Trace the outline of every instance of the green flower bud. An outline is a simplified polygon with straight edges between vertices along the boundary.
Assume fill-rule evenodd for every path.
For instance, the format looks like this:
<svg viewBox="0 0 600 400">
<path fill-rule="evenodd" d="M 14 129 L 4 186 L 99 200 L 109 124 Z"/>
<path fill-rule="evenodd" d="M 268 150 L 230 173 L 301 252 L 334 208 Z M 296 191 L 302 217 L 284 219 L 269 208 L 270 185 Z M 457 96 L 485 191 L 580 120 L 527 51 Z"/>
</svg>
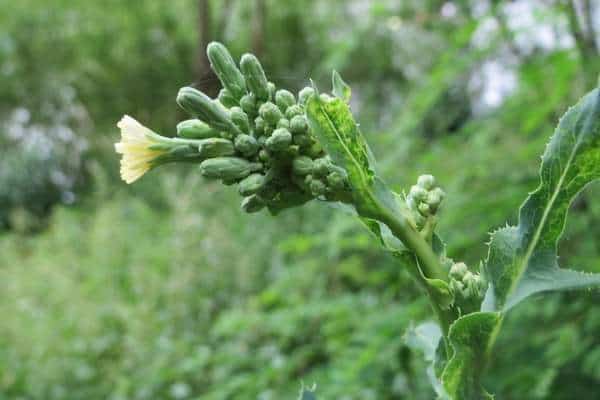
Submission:
<svg viewBox="0 0 600 400">
<path fill-rule="evenodd" d="M 241 206 L 242 210 L 248 213 L 254 213 L 259 211 L 263 209 L 265 205 L 263 200 L 259 197 L 255 195 L 250 195 L 252 196 L 245 197 L 242 201 Z"/>
<path fill-rule="evenodd" d="M 213 179 L 221 179 L 230 181 L 242 179 L 254 172 L 260 171 L 262 168 L 262 164 L 250 162 L 244 159 L 236 157 L 218 157 L 205 160 L 200 164 L 200 171 L 203 176 Z"/>
<path fill-rule="evenodd" d="M 243 196 L 248 196 L 257 193 L 261 189 L 262 189 L 267 182 L 265 175 L 258 173 L 254 173 L 240 181 L 239 186 L 239 193 Z"/>
<path fill-rule="evenodd" d="M 425 200 L 427 204 L 429 204 L 432 209 L 436 210 L 440 204 L 442 200 L 441 196 L 440 196 L 439 192 L 434 191 L 430 191 L 427 195 L 426 200 Z"/>
<path fill-rule="evenodd" d="M 290 145 L 287 150 L 287 155 L 289 155 L 291 157 L 295 157 L 299 155 L 300 151 L 300 149 L 298 145 Z"/>
<path fill-rule="evenodd" d="M 287 129 L 283 128 L 277 128 L 273 133 L 266 141 L 265 144 L 268 150 L 276 152 L 282 151 L 287 149 L 290 145 L 292 141 L 292 135 Z"/>
<path fill-rule="evenodd" d="M 411 197 L 418 202 L 424 201 L 427 197 L 428 193 L 426 190 L 421 187 L 417 185 L 413 185 L 410 189 L 409 196 Z"/>
<path fill-rule="evenodd" d="M 221 138 L 233 141 L 236 135 L 232 133 L 229 131 L 221 131 L 220 134 Z"/>
<path fill-rule="evenodd" d="M 229 140 L 221 138 L 210 138 L 201 140 L 198 147 L 198 151 L 202 157 L 208 158 L 229 156 L 235 154 L 233 143 Z"/>
<path fill-rule="evenodd" d="M 284 118 L 283 118 L 279 120 L 277 124 L 277 128 L 284 128 L 289 130 L 290 126 L 290 122 L 288 119 Z"/>
<path fill-rule="evenodd" d="M 420 203 L 418 206 L 418 210 L 421 215 L 425 216 L 429 216 L 431 213 L 431 207 L 426 203 Z"/>
<path fill-rule="evenodd" d="M 230 110 L 230 114 L 232 122 L 243 132 L 248 134 L 250 131 L 249 120 L 247 114 L 239 107 L 232 107 Z"/>
<path fill-rule="evenodd" d="M 293 137 L 293 143 L 301 147 L 307 147 L 311 145 L 312 143 L 311 138 L 307 136 L 309 135 L 303 134 L 294 134 Z"/>
<path fill-rule="evenodd" d="M 249 135 L 243 134 L 237 136 L 234 141 L 235 149 L 241 153 L 245 156 L 249 157 L 254 155 L 259 149 L 259 145 L 256 139 Z"/>
<path fill-rule="evenodd" d="M 327 182 L 330 187 L 335 190 L 340 190 L 344 189 L 346 181 L 346 176 L 338 171 L 334 171 L 327 175 Z"/>
<path fill-rule="evenodd" d="M 219 132 L 208 125 L 204 122 L 197 119 L 192 119 L 183 121 L 177 124 L 177 136 L 188 139 L 202 139 L 214 137 L 219 137 Z"/>
<path fill-rule="evenodd" d="M 284 116 L 279 109 L 275 104 L 270 102 L 266 102 L 260 106 L 259 111 L 260 116 L 264 119 L 266 123 L 272 126 L 276 126 L 278 122 Z"/>
<path fill-rule="evenodd" d="M 323 155 L 323 150 L 322 146 L 317 142 L 315 142 L 311 144 L 311 146 L 306 150 L 306 154 L 310 157 L 315 158 L 319 157 Z"/>
<path fill-rule="evenodd" d="M 296 104 L 294 104 L 286 109 L 285 114 L 286 118 L 290 120 L 290 121 L 296 116 L 305 114 L 301 106 Z"/>
<path fill-rule="evenodd" d="M 207 48 L 207 55 L 213 70 L 221 82 L 224 88 L 226 88 L 237 101 L 246 94 L 246 83 L 244 77 L 237 66 L 226 47 L 220 43 L 216 42 L 211 42 Z"/>
<path fill-rule="evenodd" d="M 458 293 L 462 296 L 465 288 L 465 286 L 461 281 L 455 280 L 450 280 L 449 286 L 452 292 L 457 293 Z"/>
<path fill-rule="evenodd" d="M 309 98 L 313 96 L 315 92 L 313 88 L 311 87 L 304 87 L 299 93 L 298 97 L 301 104 L 305 105 Z"/>
<path fill-rule="evenodd" d="M 265 101 L 269 100 L 269 91 L 268 82 L 263 69 L 258 59 L 252 54 L 247 53 L 242 56 L 240 63 L 240 67 L 245 78 L 249 89 L 256 97 L 258 100 Z"/>
<path fill-rule="evenodd" d="M 317 179 L 312 179 L 309 185 L 309 186 L 311 193 L 315 196 L 320 196 L 326 193 L 327 189 L 325 184 L 321 180 Z"/>
<path fill-rule="evenodd" d="M 435 178 L 431 175 L 422 175 L 420 176 L 419 176 L 417 181 L 417 185 L 427 190 L 431 190 L 435 185 Z"/>
<path fill-rule="evenodd" d="M 462 281 L 464 285 L 463 295 L 468 298 L 471 297 L 481 297 L 484 288 L 484 284 L 479 274 L 474 274 L 469 271 L 464 274 Z"/>
<path fill-rule="evenodd" d="M 268 82 L 268 85 L 267 85 L 269 93 L 269 97 L 272 102 L 275 98 L 276 90 L 276 85 L 272 82 Z"/>
<path fill-rule="evenodd" d="M 218 99 L 221 104 L 228 108 L 230 108 L 238 105 L 238 102 L 231 94 L 227 89 L 223 88 L 224 89 L 221 89 L 218 95 Z"/>
<path fill-rule="evenodd" d="M 438 187 L 429 192 L 427 199 L 427 202 L 430 203 L 438 205 L 442 202 L 446 195 L 444 191 L 440 188 Z"/>
<path fill-rule="evenodd" d="M 469 272 L 467 267 L 465 263 L 463 262 L 457 262 L 459 263 L 454 263 L 450 269 L 449 274 L 450 277 L 457 280 L 462 280 L 466 273 Z"/>
<path fill-rule="evenodd" d="M 314 160 L 314 170 L 315 174 L 322 176 L 326 176 L 329 172 L 329 169 L 331 165 L 331 163 L 327 157 L 321 157 L 323 158 L 318 158 Z"/>
<path fill-rule="evenodd" d="M 182 87 L 179 91 L 177 98 L 177 102 L 184 110 L 200 119 L 215 129 L 222 131 L 231 131 L 237 134 L 241 133 L 231 120 L 225 108 L 217 102 L 215 102 L 203 93 L 191 87 Z"/>
<path fill-rule="evenodd" d="M 321 93 L 319 97 L 321 101 L 327 103 L 333 100 L 333 97 L 325 93 Z"/>
<path fill-rule="evenodd" d="M 302 134 L 306 133 L 308 129 L 308 125 L 306 117 L 303 115 L 298 115 L 293 117 L 290 121 L 290 129 L 293 134 Z"/>
<path fill-rule="evenodd" d="M 254 120 L 255 128 L 255 134 L 258 136 L 263 135 L 265 132 L 265 122 L 263 118 L 262 117 L 258 117 Z"/>
<path fill-rule="evenodd" d="M 250 93 L 243 96 L 240 101 L 240 106 L 245 113 L 250 117 L 255 117 L 258 113 L 258 106 L 257 102 L 256 97 L 253 93 Z"/>
<path fill-rule="evenodd" d="M 280 89 L 275 94 L 275 102 L 280 109 L 284 112 L 291 106 L 296 104 L 296 100 L 293 94 L 285 89 Z"/>
<path fill-rule="evenodd" d="M 314 165 L 313 160 L 306 156 L 300 156 L 293 159 L 292 165 L 292 169 L 295 174 L 300 175 L 307 175 L 312 173 L 314 169 Z"/>
<path fill-rule="evenodd" d="M 265 149 L 261 149 L 259 152 L 258 156 L 259 160 L 265 163 L 269 162 L 271 160 L 271 156 L 267 150 Z"/>
</svg>

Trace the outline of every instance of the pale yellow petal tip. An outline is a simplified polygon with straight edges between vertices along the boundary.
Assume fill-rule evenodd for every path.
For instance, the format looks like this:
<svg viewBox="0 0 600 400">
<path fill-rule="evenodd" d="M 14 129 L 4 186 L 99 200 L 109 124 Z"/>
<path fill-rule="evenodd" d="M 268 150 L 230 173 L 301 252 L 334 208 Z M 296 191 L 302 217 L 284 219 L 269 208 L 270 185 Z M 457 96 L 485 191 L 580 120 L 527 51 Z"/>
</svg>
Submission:
<svg viewBox="0 0 600 400">
<path fill-rule="evenodd" d="M 131 184 L 145 174 L 152 166 L 152 161 L 157 157 L 164 153 L 163 151 L 153 150 L 149 147 L 156 143 L 152 138 L 151 131 L 132 117 L 126 115 L 116 124 L 121 131 L 121 141 L 115 144 L 115 151 L 122 155 L 120 173 L 121 177 L 127 184 Z"/>
</svg>

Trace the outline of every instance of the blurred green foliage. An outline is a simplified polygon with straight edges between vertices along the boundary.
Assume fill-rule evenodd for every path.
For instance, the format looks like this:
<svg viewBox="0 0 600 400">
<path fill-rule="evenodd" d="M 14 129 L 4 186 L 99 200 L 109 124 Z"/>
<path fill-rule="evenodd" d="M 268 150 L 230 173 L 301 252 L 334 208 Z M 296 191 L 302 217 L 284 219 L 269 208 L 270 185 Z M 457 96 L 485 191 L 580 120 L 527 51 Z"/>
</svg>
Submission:
<svg viewBox="0 0 600 400">
<path fill-rule="evenodd" d="M 188 399 L 292 399 L 303 382 L 316 385 L 321 399 L 431 399 L 422 359 L 407 348 L 402 336 L 412 324 L 432 317 L 428 306 L 408 277 L 357 222 L 317 202 L 274 218 L 261 214 L 249 217 L 237 209 L 236 195 L 200 178 L 195 168 L 166 167 L 168 173 L 150 174 L 130 189 L 118 181 L 118 160 L 111 147 L 118 134 L 114 125 L 124 112 L 168 135 L 182 115 L 173 102 L 178 88 L 189 83 L 208 91 L 215 80 L 198 72 L 198 1 L 0 1 L 0 223 L 9 228 L 0 237 L 0 399 Z M 490 2 L 444 1 L 358 1 L 226 0 L 209 2 L 210 39 L 224 40 L 237 56 L 249 49 L 259 50 L 268 74 L 280 85 L 298 89 L 311 77 L 325 83 L 331 69 L 338 69 L 353 88 L 353 108 L 381 164 L 382 174 L 397 189 L 408 188 L 420 173 L 433 173 L 448 194 L 439 227 L 453 258 L 473 263 L 484 255 L 488 231 L 515 219 L 518 205 L 535 186 L 539 157 L 559 117 L 596 79 L 598 54 L 581 49 L 563 1 Z M 502 333 L 487 387 L 503 400 L 596 398 L 600 390 L 600 296 L 596 292 L 539 296 L 514 309 Z M 564 265 L 600 273 L 600 185 L 593 185 L 574 203 L 560 254 Z M 511 7 L 520 5 L 535 18 L 511 27 Z M 500 100 L 485 101 L 496 81 L 510 83 Z M 536 41 L 536 34 L 549 25 L 556 36 L 551 44 Z"/>
</svg>

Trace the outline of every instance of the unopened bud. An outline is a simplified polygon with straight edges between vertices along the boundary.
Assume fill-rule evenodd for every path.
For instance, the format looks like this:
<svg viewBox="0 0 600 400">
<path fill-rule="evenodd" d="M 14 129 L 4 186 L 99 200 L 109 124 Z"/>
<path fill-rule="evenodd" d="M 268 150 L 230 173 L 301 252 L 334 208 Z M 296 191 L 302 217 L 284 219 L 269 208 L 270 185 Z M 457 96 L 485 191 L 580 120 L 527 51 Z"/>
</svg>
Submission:
<svg viewBox="0 0 600 400">
<path fill-rule="evenodd" d="M 242 201 L 241 207 L 245 212 L 250 213 L 254 213 L 259 211 L 263 209 L 265 205 L 263 200 L 259 197 L 255 195 L 250 195 L 252 196 L 245 197 Z"/>
<path fill-rule="evenodd" d="M 264 119 L 264 121 L 272 126 L 276 126 L 279 120 L 279 119 L 283 118 L 283 115 L 279 109 L 275 104 L 270 102 L 266 102 L 260 106 L 259 111 L 260 116 Z"/>
<path fill-rule="evenodd" d="M 200 164 L 200 173 L 207 178 L 229 180 L 227 181 L 242 179 L 244 178 L 253 172 L 256 172 L 262 169 L 262 164 L 250 162 L 244 159 L 236 157 L 218 157 L 205 160 Z"/>
<path fill-rule="evenodd" d="M 249 89 L 256 97 L 258 100 L 265 101 L 269 99 L 269 90 L 267 78 L 259 61 L 254 55 L 248 53 L 243 55 L 240 61 L 240 67 L 245 78 Z"/>
<path fill-rule="evenodd" d="M 239 184 L 239 193 L 243 196 L 248 196 L 256 193 L 263 188 L 267 181 L 265 175 L 258 173 L 253 173 L 248 176 L 242 180 Z"/>
<path fill-rule="evenodd" d="M 418 206 L 418 210 L 421 215 L 426 216 L 430 215 L 431 214 L 431 210 L 429 204 L 425 203 L 420 203 Z"/>
<path fill-rule="evenodd" d="M 272 82 L 268 82 L 268 86 L 269 96 L 272 101 L 274 101 L 276 92 L 276 85 Z"/>
<path fill-rule="evenodd" d="M 305 134 L 294 134 L 293 137 L 293 143 L 301 147 L 306 147 L 310 146 L 312 142 L 309 136 Z"/>
<path fill-rule="evenodd" d="M 291 106 L 297 104 L 294 95 L 290 92 L 284 89 L 276 91 L 275 98 L 275 102 L 280 109 L 284 112 Z"/>
<path fill-rule="evenodd" d="M 414 185 L 410 188 L 409 196 L 416 200 L 418 202 L 423 201 L 426 199 L 428 192 L 420 186 Z"/>
<path fill-rule="evenodd" d="M 302 134 L 306 133 L 308 128 L 308 124 L 305 116 L 303 115 L 298 115 L 293 117 L 290 121 L 290 129 L 293 134 Z"/>
<path fill-rule="evenodd" d="M 286 129 L 282 128 L 277 128 L 273 133 L 266 141 L 265 144 L 268 149 L 275 152 L 280 151 L 286 150 L 290 145 L 292 141 L 292 136 L 290 132 Z"/>
<path fill-rule="evenodd" d="M 215 137 L 219 137 L 219 132 L 204 122 L 197 119 L 192 119 L 183 121 L 177 124 L 176 130 L 179 137 L 190 139 L 202 139 Z"/>
<path fill-rule="evenodd" d="M 321 93 L 319 97 L 321 101 L 327 103 L 333 100 L 334 98 L 328 94 L 326 93 Z"/>
<path fill-rule="evenodd" d="M 342 174 L 339 172 L 335 171 L 327 175 L 327 182 L 332 189 L 337 190 L 341 190 L 345 187 L 346 177 Z"/>
<path fill-rule="evenodd" d="M 231 94 L 227 89 L 223 88 L 219 93 L 218 95 L 218 99 L 221 104 L 228 108 L 230 108 L 238 105 L 238 102 Z"/>
<path fill-rule="evenodd" d="M 260 136 L 264 134 L 265 132 L 265 123 L 263 118 L 262 117 L 258 117 L 254 120 L 255 128 L 255 132 L 257 136 Z"/>
<path fill-rule="evenodd" d="M 253 156 L 259 150 L 259 145 L 256 139 L 249 135 L 243 134 L 237 136 L 234 141 L 235 149 L 241 153 L 248 157 Z"/>
<path fill-rule="evenodd" d="M 239 107 L 232 107 L 230 110 L 230 114 L 232 122 L 244 133 L 248 134 L 250 131 L 249 120 L 247 114 Z"/>
<path fill-rule="evenodd" d="M 331 164 L 331 163 L 327 157 L 323 157 L 314 160 L 314 170 L 315 174 L 322 176 L 328 175 Z"/>
<path fill-rule="evenodd" d="M 240 106 L 245 113 L 250 117 L 255 117 L 258 113 L 258 107 L 256 97 L 253 93 L 248 93 L 241 98 L 240 102 Z"/>
<path fill-rule="evenodd" d="M 220 103 L 215 102 L 206 95 L 196 89 L 189 87 L 180 88 L 177 98 L 177 102 L 184 110 L 197 117 L 215 129 L 223 131 L 229 131 L 241 133 L 231 120 L 227 112 Z"/>
<path fill-rule="evenodd" d="M 284 128 L 288 130 L 290 129 L 290 122 L 288 119 L 284 118 L 283 118 L 279 120 L 277 124 L 277 128 Z"/>
<path fill-rule="evenodd" d="M 307 175 L 312 173 L 314 169 L 314 165 L 313 160 L 306 156 L 300 156 L 293 159 L 292 166 L 293 172 L 299 175 Z"/>
<path fill-rule="evenodd" d="M 294 117 L 299 115 L 303 115 L 304 113 L 301 106 L 295 104 L 289 107 L 288 107 L 285 113 L 286 118 L 290 120 L 291 121 Z"/>
<path fill-rule="evenodd" d="M 313 96 L 315 92 L 313 88 L 311 87 L 304 87 L 299 93 L 298 97 L 301 104 L 306 104 L 309 98 Z"/>
<path fill-rule="evenodd" d="M 234 154 L 235 152 L 233 144 L 231 141 L 223 138 L 209 138 L 201 140 L 198 149 L 199 154 L 203 157 L 208 158 L 229 156 Z"/>
<path fill-rule="evenodd" d="M 457 262 L 459 263 L 454 263 L 450 269 L 449 274 L 451 278 L 459 280 L 462 280 L 466 273 L 469 272 L 467 266 L 464 262 Z"/>
<path fill-rule="evenodd" d="M 427 190 L 431 190 L 435 185 L 435 178 L 431 175 L 420 175 L 417 181 L 417 184 L 421 187 Z"/>
<path fill-rule="evenodd" d="M 313 195 L 315 196 L 319 196 L 325 194 L 327 190 L 326 186 L 321 180 L 317 179 L 312 179 L 309 185 L 310 190 Z"/>
<path fill-rule="evenodd" d="M 212 68 L 225 88 L 229 91 L 234 98 L 238 100 L 244 95 L 246 94 L 246 83 L 244 77 L 237 66 L 226 47 L 222 44 L 217 42 L 211 42 L 207 48 L 207 55 Z"/>
</svg>

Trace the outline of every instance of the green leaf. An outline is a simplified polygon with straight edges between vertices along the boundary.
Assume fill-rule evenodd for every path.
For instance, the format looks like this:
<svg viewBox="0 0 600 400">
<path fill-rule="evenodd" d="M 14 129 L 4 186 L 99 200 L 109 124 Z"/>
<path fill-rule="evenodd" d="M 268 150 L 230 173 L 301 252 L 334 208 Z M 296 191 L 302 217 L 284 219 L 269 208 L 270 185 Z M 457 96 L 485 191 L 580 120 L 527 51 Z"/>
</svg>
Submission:
<svg viewBox="0 0 600 400">
<path fill-rule="evenodd" d="M 329 101 L 322 101 L 317 93 L 308 100 L 306 112 L 311 129 L 334 163 L 346 170 L 352 191 L 355 206 L 360 215 L 376 218 L 381 205 L 383 204 L 394 212 L 399 212 L 395 196 L 376 175 L 374 169 L 374 159 L 370 150 L 354 119 L 348 106 L 343 100 L 336 98 Z"/>
<path fill-rule="evenodd" d="M 334 95 L 342 100 L 347 103 L 350 101 L 351 95 L 351 89 L 349 85 L 343 80 L 338 72 L 334 70 L 332 74 L 332 86 L 333 90 L 332 91 Z"/>
<path fill-rule="evenodd" d="M 594 287 L 600 284 L 600 274 L 589 274 L 560 268 L 558 264 L 557 243 L 563 231 L 569 206 L 575 196 L 589 183 L 600 178 L 600 89 L 595 89 L 583 98 L 563 116 L 543 155 L 540 173 L 540 185 L 527 199 L 521 207 L 518 226 L 502 228 L 492 234 L 485 269 L 486 276 L 490 283 L 482 309 L 486 311 L 506 310 L 533 294 L 540 292 Z"/>
<path fill-rule="evenodd" d="M 476 312 L 457 319 L 450 327 L 448 338 L 453 352 L 452 356 L 444 368 L 441 379 L 447 395 L 453 400 L 483 400 L 494 398 L 484 390 L 481 384 L 481 378 L 485 368 L 488 348 L 500 319 L 500 314 L 489 312 Z"/>
</svg>

